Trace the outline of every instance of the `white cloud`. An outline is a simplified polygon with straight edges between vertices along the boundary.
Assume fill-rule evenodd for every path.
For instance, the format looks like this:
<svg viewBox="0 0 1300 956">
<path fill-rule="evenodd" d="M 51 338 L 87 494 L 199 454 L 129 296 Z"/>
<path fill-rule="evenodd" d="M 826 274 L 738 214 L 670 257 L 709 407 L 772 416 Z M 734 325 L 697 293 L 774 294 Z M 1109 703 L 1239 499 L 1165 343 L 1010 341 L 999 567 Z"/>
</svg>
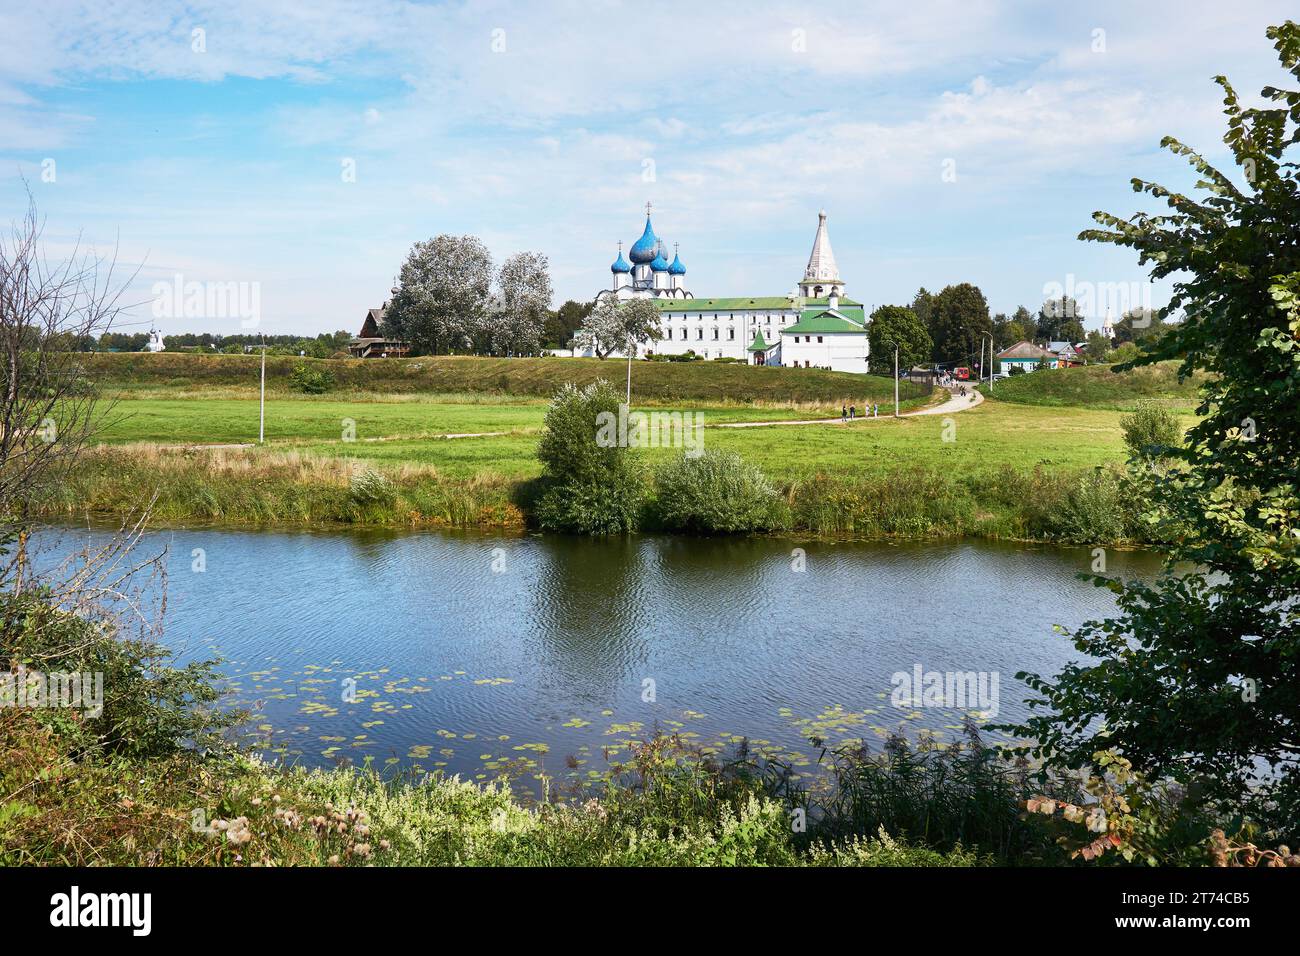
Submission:
<svg viewBox="0 0 1300 956">
<path fill-rule="evenodd" d="M 154 260 L 284 276 L 287 320 L 321 326 L 319 277 L 382 273 L 333 300 L 360 306 L 385 290 L 393 267 L 375 268 L 416 239 L 441 231 L 477 232 L 499 244 L 498 254 L 534 247 L 550 255 L 561 295 L 589 296 L 620 238 L 634 239 L 642 203 L 655 200 L 657 228 L 682 241 L 693 284 L 705 293 L 736 291 L 726 277 L 782 292 L 789 283 L 770 258 L 799 265 L 817 206 L 829 207 L 842 266 L 895 254 L 877 222 L 918 220 L 933 224 L 913 258 L 969 262 L 960 223 L 985 219 L 997 234 L 1008 206 L 1022 203 L 1062 217 L 1051 241 L 1022 232 L 996 238 L 1064 259 L 1079 226 L 1070 195 L 1172 168 L 1152 154 L 1161 135 L 1171 132 L 1213 153 L 1222 131 L 1212 73 L 1229 72 L 1244 93 L 1279 76 L 1263 27 L 1284 17 L 1283 5 L 1189 13 L 1173 2 L 1150 12 L 1119 3 L 1034 11 L 999 2 L 776 4 L 457 3 L 432 6 L 388 0 L 301 5 L 283 0 L 167 5 L 134 0 L 58 1 L 0 14 L 0 154 L 30 164 L 57 154 L 65 187 L 46 198 L 56 216 L 109 233 L 117 227 Z M 180 80 L 166 89 L 205 107 L 162 117 L 183 127 L 158 140 L 150 124 L 130 124 L 82 92 L 127 80 Z M 222 82 L 234 77 L 257 84 L 232 113 L 221 109 Z M 339 158 L 357 160 L 358 183 L 340 183 Z M 940 161 L 956 161 L 957 183 L 941 182 Z M 1106 29 L 1106 53 L 1091 52 L 1092 30 Z M 205 53 L 192 49 L 194 27 L 204 28 Z M 504 52 L 493 52 L 494 30 L 503 30 Z M 654 159 L 655 182 L 644 179 L 646 159 Z M 662 24 L 672 42 L 654 39 Z"/>
</svg>

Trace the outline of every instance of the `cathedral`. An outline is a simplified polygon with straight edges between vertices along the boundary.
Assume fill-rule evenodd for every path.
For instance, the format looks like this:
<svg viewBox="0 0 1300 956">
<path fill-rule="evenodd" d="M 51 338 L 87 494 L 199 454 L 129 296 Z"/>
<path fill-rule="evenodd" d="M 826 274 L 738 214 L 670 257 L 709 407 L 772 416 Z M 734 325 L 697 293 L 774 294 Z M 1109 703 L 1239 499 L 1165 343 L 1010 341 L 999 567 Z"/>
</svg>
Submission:
<svg viewBox="0 0 1300 956">
<path fill-rule="evenodd" d="M 710 360 L 724 358 L 753 364 L 820 368 L 863 373 L 869 371 L 868 321 L 863 304 L 846 297 L 827 231 L 825 211 L 820 212 L 817 229 L 805 273 L 790 294 L 782 296 L 696 298 L 686 287 L 686 270 L 675 245 L 671 263 L 667 259 L 664 241 L 654 233 L 648 203 L 644 231 L 624 256 L 621 242 L 611 270 L 611 286 L 601 291 L 596 298 L 651 298 L 661 313 L 662 338 L 644 349 L 644 354 L 693 354 Z"/>
</svg>

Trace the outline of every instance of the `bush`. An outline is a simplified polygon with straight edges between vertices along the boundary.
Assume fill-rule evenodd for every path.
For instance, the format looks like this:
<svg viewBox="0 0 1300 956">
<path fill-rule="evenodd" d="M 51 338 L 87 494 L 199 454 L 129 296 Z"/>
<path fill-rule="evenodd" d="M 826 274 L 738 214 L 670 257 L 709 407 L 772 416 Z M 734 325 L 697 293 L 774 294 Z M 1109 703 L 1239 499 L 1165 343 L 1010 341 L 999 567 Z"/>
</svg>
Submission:
<svg viewBox="0 0 1300 956">
<path fill-rule="evenodd" d="M 371 469 L 352 476 L 349 481 L 349 496 L 353 504 L 361 508 L 372 506 L 391 506 L 396 503 L 397 495 L 396 489 L 391 481 L 381 474 Z"/>
<path fill-rule="evenodd" d="M 0 597 L 0 661 L 6 669 L 24 673 L 101 675 L 102 709 L 37 708 L 24 711 L 59 739 L 65 751 L 79 757 L 94 753 L 141 759 L 161 758 L 184 751 L 223 749 L 222 733 L 243 718 L 238 712 L 218 710 L 222 690 L 214 662 L 197 662 L 173 667 L 169 650 L 147 637 L 135 637 L 117 629 L 110 621 L 91 621 L 54 605 L 50 594 L 39 588 L 23 594 Z"/>
<path fill-rule="evenodd" d="M 567 383 L 556 395 L 546 413 L 545 428 L 537 453 L 544 466 L 544 487 L 536 511 L 540 525 L 548 530 L 594 535 L 616 534 L 636 530 L 645 484 L 639 468 L 626 447 L 613 432 L 618 422 L 622 396 L 606 381 L 600 380 L 582 388 Z"/>
<path fill-rule="evenodd" d="M 1124 540 L 1132 521 L 1127 490 L 1128 483 L 1122 473 L 1110 468 L 1100 467 L 1080 474 L 1066 493 L 1056 512 L 1053 527 L 1055 537 L 1065 541 L 1079 543 L 1111 543 Z"/>
<path fill-rule="evenodd" d="M 289 384 L 292 389 L 307 394 L 323 394 L 334 386 L 333 374 L 327 369 L 310 368 L 302 364 L 296 364 L 289 378 Z"/>
<path fill-rule="evenodd" d="M 1181 443 L 1182 431 L 1177 416 L 1157 402 L 1144 401 L 1137 404 L 1136 410 L 1131 414 L 1121 417 L 1120 424 L 1126 445 L 1133 458 L 1164 458 L 1170 449 L 1178 447 Z"/>
<path fill-rule="evenodd" d="M 710 451 L 695 458 L 685 454 L 661 466 L 656 477 L 657 494 L 655 511 L 658 523 L 666 530 L 694 533 L 735 533 L 770 529 L 775 526 L 774 511 L 779 499 L 776 491 L 761 470 L 734 453 Z"/>
</svg>

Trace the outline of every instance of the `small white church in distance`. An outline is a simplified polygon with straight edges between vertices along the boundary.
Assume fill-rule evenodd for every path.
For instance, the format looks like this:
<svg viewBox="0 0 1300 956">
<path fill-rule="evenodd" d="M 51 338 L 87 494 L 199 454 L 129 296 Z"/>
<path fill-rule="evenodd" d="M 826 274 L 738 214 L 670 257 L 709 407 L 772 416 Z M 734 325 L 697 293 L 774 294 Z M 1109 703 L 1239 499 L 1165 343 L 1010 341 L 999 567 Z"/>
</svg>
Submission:
<svg viewBox="0 0 1300 956">
<path fill-rule="evenodd" d="M 686 269 L 675 245 L 671 263 L 667 259 L 665 242 L 654 233 L 648 204 L 644 232 L 623 257 L 622 242 L 611 269 L 611 287 L 599 292 L 596 300 L 608 297 L 623 301 L 634 298 L 651 298 L 661 312 L 664 337 L 646 348 L 645 353 L 684 354 L 690 351 L 706 359 L 731 358 L 754 364 L 820 368 L 863 373 L 869 370 L 868 320 L 862 303 L 844 297 L 844 284 L 837 267 L 827 231 L 825 211 L 821 211 L 811 254 L 803 276 L 792 293 L 784 296 L 697 298 L 686 287 Z"/>
</svg>

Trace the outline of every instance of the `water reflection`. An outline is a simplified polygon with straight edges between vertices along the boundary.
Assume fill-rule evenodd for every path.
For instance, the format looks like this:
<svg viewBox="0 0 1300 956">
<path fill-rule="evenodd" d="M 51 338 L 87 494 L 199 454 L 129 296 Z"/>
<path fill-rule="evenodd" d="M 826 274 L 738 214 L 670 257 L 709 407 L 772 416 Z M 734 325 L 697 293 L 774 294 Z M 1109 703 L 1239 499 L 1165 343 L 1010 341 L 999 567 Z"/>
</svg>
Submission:
<svg viewBox="0 0 1300 956">
<path fill-rule="evenodd" d="M 364 757 L 489 776 L 507 760 L 526 759 L 556 775 L 590 773 L 608 747 L 615 753 L 659 726 L 714 748 L 742 734 L 778 754 L 799 753 L 813 732 L 834 742 L 876 738 L 898 725 L 949 733 L 963 715 L 943 709 L 909 715 L 886 701 L 892 673 L 914 668 L 1000 673 L 1002 719 L 1022 716 L 1025 689 L 1012 678 L 1020 670 L 1055 673 L 1075 652 L 1051 625 L 1072 626 L 1113 611 L 1112 595 L 1077 579 L 1093 560 L 1088 550 L 977 542 L 901 544 L 804 542 L 773 538 L 697 540 L 655 535 L 599 541 L 549 536 L 381 532 L 240 532 L 204 529 L 159 532 L 145 546 L 169 548 L 166 640 L 187 660 L 222 653 L 242 700 L 261 700 L 276 752 L 311 765 Z M 1111 571 L 1146 577 L 1158 567 L 1152 555 L 1111 551 Z M 49 532 L 47 563 L 74 539 Z M 350 704 L 340 692 L 348 677 L 365 693 Z M 655 699 L 642 699 L 646 680 L 654 681 Z M 205 571 L 193 570 L 196 548 L 204 555 Z M 805 551 L 803 571 L 793 552 Z"/>
</svg>

